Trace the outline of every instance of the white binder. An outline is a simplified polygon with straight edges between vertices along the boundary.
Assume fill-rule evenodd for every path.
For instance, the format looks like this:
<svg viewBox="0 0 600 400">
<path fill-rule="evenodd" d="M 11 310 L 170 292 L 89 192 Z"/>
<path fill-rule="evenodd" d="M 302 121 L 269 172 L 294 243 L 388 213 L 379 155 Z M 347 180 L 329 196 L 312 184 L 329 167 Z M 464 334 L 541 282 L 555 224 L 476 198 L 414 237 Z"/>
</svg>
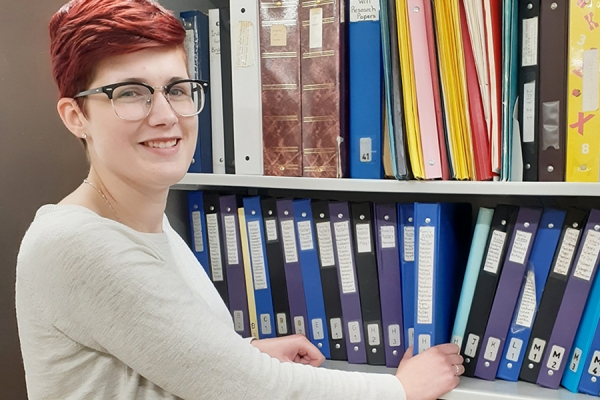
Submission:
<svg viewBox="0 0 600 400">
<path fill-rule="evenodd" d="M 220 45 L 219 9 L 210 9 L 208 13 L 209 22 L 210 70 L 210 76 L 209 91 L 211 98 L 212 145 L 213 173 L 218 174 L 225 174 L 225 157 L 224 134 L 223 115 L 221 66 Z"/>
</svg>

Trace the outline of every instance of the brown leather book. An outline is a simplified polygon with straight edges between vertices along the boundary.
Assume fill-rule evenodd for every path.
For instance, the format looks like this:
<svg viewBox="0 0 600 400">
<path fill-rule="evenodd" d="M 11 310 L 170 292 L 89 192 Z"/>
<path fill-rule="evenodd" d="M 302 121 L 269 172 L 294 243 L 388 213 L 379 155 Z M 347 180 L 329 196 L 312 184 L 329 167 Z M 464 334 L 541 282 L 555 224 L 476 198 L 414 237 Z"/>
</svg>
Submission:
<svg viewBox="0 0 600 400">
<path fill-rule="evenodd" d="M 259 13 L 262 93 L 263 151 L 264 174 L 274 176 L 302 176 L 302 134 L 300 78 L 300 49 L 299 0 L 273 2 L 261 0 Z"/>
<path fill-rule="evenodd" d="M 340 0 L 311 0 L 301 2 L 300 17 L 302 22 L 301 35 L 302 114 L 303 176 L 334 178 L 346 176 L 347 126 L 345 120 L 347 105 L 345 93 L 344 52 L 344 9 Z"/>
</svg>

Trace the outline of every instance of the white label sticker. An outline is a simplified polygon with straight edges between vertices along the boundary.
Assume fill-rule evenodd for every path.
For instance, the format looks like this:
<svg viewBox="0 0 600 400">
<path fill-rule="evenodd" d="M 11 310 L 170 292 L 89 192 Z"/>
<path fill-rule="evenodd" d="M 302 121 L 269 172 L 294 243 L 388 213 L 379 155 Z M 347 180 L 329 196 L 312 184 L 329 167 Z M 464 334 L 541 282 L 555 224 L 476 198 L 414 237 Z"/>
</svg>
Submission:
<svg viewBox="0 0 600 400">
<path fill-rule="evenodd" d="M 421 353 L 431 347 L 431 336 L 427 334 L 420 334 L 418 338 L 418 353 Z"/>
<path fill-rule="evenodd" d="M 562 346 L 553 345 L 550 351 L 549 357 L 547 362 L 546 367 L 555 371 L 559 370 L 561 365 L 562 360 L 565 353 L 565 348 L 561 347 Z"/>
<path fill-rule="evenodd" d="M 408 331 L 408 346 L 414 346 L 414 328 L 409 328 Z"/>
<path fill-rule="evenodd" d="M 272 332 L 272 326 L 270 316 L 269 314 L 262 314 L 260 315 L 261 327 L 261 331 L 263 335 L 270 335 Z"/>
<path fill-rule="evenodd" d="M 255 65 L 254 52 L 254 34 L 253 32 L 254 28 L 252 22 L 248 21 L 239 21 L 234 27 L 232 35 L 232 42 L 235 46 L 232 50 L 232 54 L 235 67 L 245 68 Z"/>
<path fill-rule="evenodd" d="M 588 373 L 594 376 L 600 376 L 600 351 L 595 350 L 593 355 L 588 369 Z"/>
<path fill-rule="evenodd" d="M 313 339 L 316 340 L 320 340 L 324 339 L 324 334 L 323 323 L 322 319 L 318 318 L 311 320 L 312 325 L 312 329 Z"/>
<path fill-rule="evenodd" d="M 355 274 L 352 256 L 352 249 L 350 241 L 350 236 L 349 221 L 334 222 L 334 229 L 336 240 L 336 246 L 339 265 L 340 278 L 342 292 L 343 294 L 356 293 Z"/>
<path fill-rule="evenodd" d="M 294 229 L 294 224 L 293 220 L 285 220 L 280 223 L 283 244 L 284 250 L 284 256 L 287 263 L 293 263 L 298 262 L 297 246 L 296 241 L 296 237 Z"/>
<path fill-rule="evenodd" d="M 524 265 L 528 249 L 531 241 L 532 233 L 519 230 L 516 230 L 515 237 L 509 258 L 510 262 L 518 263 Z"/>
<path fill-rule="evenodd" d="M 512 338 L 509 344 L 509 347 L 507 351 L 506 358 L 508 360 L 513 362 L 517 362 L 523 345 L 523 340 L 522 340 L 518 338 Z"/>
<path fill-rule="evenodd" d="M 300 249 L 302 251 L 315 249 L 314 248 L 312 231 L 311 222 L 307 220 L 308 221 L 301 221 L 297 223 L 299 239 Z"/>
<path fill-rule="evenodd" d="M 367 324 L 368 342 L 370 346 L 379 346 L 381 343 L 379 324 Z"/>
<path fill-rule="evenodd" d="M 600 251 L 600 232 L 590 229 L 587 234 L 574 270 L 574 277 L 588 281 L 590 280 L 593 274 L 595 266 L 597 265 L 598 258 Z"/>
<path fill-rule="evenodd" d="M 533 17 L 535 18 L 523 19 L 522 42 L 522 67 L 537 65 L 538 45 L 538 17 Z"/>
<path fill-rule="evenodd" d="M 419 227 L 418 240 L 417 281 L 418 285 L 417 290 L 417 323 L 422 324 L 431 324 L 433 315 L 433 290 L 434 268 L 435 240 L 435 227 L 431 226 L 424 226 Z"/>
<path fill-rule="evenodd" d="M 480 339 L 481 338 L 477 335 L 473 334 L 469 334 L 465 348 L 464 353 L 465 356 L 473 358 L 476 354 L 478 343 Z"/>
<path fill-rule="evenodd" d="M 229 265 L 239 265 L 239 260 L 238 256 L 237 223 L 235 217 L 232 215 L 225 215 L 224 218 L 224 225 L 226 238 L 227 258 Z"/>
<path fill-rule="evenodd" d="M 285 313 L 278 313 L 276 317 L 277 319 L 277 329 L 279 334 L 284 335 L 288 334 L 287 323 L 287 317 Z"/>
<path fill-rule="evenodd" d="M 350 22 L 375 21 L 379 21 L 379 12 L 380 6 L 378 0 L 350 0 Z"/>
<path fill-rule="evenodd" d="M 578 368 L 580 364 L 582 354 L 582 350 L 580 348 L 576 347 L 575 346 L 573 353 L 570 364 L 569 365 L 569 369 L 573 372 L 577 372 Z"/>
<path fill-rule="evenodd" d="M 196 68 L 195 42 L 195 35 L 193 29 L 186 29 L 185 31 L 186 35 L 184 41 L 184 46 L 187 57 L 187 69 L 190 77 L 197 77 Z"/>
<path fill-rule="evenodd" d="M 350 343 L 360 343 L 361 341 L 361 329 L 360 325 L 358 321 L 349 321 L 348 324 L 349 339 Z"/>
<path fill-rule="evenodd" d="M 535 280 L 535 273 L 531 270 L 527 272 L 526 279 L 522 294 L 521 300 L 518 309 L 516 324 L 527 328 L 531 328 L 537 307 Z"/>
<path fill-rule="evenodd" d="M 583 65 L 582 69 L 583 79 L 581 86 L 582 90 L 582 112 L 590 112 L 598 110 L 599 106 L 599 51 L 596 47 L 595 49 L 591 49 L 583 51 Z"/>
<path fill-rule="evenodd" d="M 403 254 L 405 262 L 414 262 L 415 258 L 414 257 L 414 226 L 405 226 L 403 230 L 403 240 L 404 244 L 403 247 L 404 249 Z"/>
<path fill-rule="evenodd" d="M 294 333 L 299 334 L 305 335 L 306 337 L 306 331 L 304 317 L 302 316 L 297 316 L 295 317 L 294 318 Z"/>
<path fill-rule="evenodd" d="M 244 324 L 243 311 L 239 310 L 237 310 L 233 311 L 234 328 L 236 332 L 242 332 L 244 329 Z"/>
<path fill-rule="evenodd" d="M 206 214 L 208 243 L 210 258 L 212 280 L 215 282 L 224 280 L 221 256 L 221 249 L 217 215 L 217 214 Z"/>
<path fill-rule="evenodd" d="M 266 219 L 265 222 L 266 234 L 266 238 L 268 242 L 275 241 L 278 239 L 277 232 L 276 219 Z"/>
<path fill-rule="evenodd" d="M 462 346 L 462 337 L 458 335 L 454 335 L 451 339 L 451 343 L 456 344 L 460 349 Z"/>
<path fill-rule="evenodd" d="M 396 248 L 395 227 L 391 225 L 385 226 L 380 226 L 380 238 L 381 248 L 385 249 L 386 248 Z"/>
<path fill-rule="evenodd" d="M 580 231 L 572 228 L 567 228 L 561 245 L 555 266 L 553 270 L 554 272 L 565 276 L 568 275 L 569 270 L 569 266 L 571 265 Z"/>
<path fill-rule="evenodd" d="M 500 339 L 492 337 L 489 337 L 488 340 L 485 351 L 483 355 L 484 359 L 493 362 L 495 361 L 498 354 L 499 348 L 501 343 Z"/>
<path fill-rule="evenodd" d="M 401 334 L 400 325 L 398 324 L 392 324 L 388 326 L 388 336 L 389 346 L 392 347 L 399 347 L 401 344 Z"/>
<path fill-rule="evenodd" d="M 505 242 L 506 236 L 506 232 L 495 230 L 493 231 L 484 265 L 484 271 L 496 274 L 498 270 L 501 257 Z"/>
<path fill-rule="evenodd" d="M 340 318 L 333 318 L 330 320 L 330 324 L 331 338 L 335 340 L 342 339 L 343 337 L 343 332 L 342 319 Z"/>
<path fill-rule="evenodd" d="M 249 221 L 247 224 L 247 229 L 250 251 L 252 271 L 255 290 L 265 289 L 268 287 L 266 276 L 262 240 L 260 230 L 260 221 Z"/>
<path fill-rule="evenodd" d="M 270 46 L 274 47 L 283 46 L 287 46 L 287 29 L 285 25 L 281 24 L 276 24 L 271 26 L 270 31 Z"/>
<path fill-rule="evenodd" d="M 331 229 L 331 222 L 318 222 L 316 226 L 319 254 L 322 267 L 328 267 L 335 266 L 335 262 Z"/>
<path fill-rule="evenodd" d="M 523 104 L 523 133 L 522 131 L 523 138 L 523 142 L 528 143 L 534 142 L 535 138 L 535 128 L 537 123 L 536 114 L 536 81 L 524 83 Z"/>
<path fill-rule="evenodd" d="M 356 224 L 356 239 L 357 249 L 358 253 L 368 253 L 372 251 L 371 244 L 371 233 L 370 224 L 366 223 L 367 224 Z"/>
<path fill-rule="evenodd" d="M 544 352 L 546 341 L 543 340 L 536 337 L 533 341 L 528 357 L 529 360 L 534 362 L 539 363 Z"/>
<path fill-rule="evenodd" d="M 309 45 L 310 49 L 319 48 L 323 47 L 323 8 L 310 8 L 309 25 Z"/>
<path fill-rule="evenodd" d="M 193 233 L 194 245 L 194 252 L 204 252 L 203 233 L 201 225 L 201 213 L 198 211 L 194 211 L 192 214 Z"/>
<path fill-rule="evenodd" d="M 372 160 L 372 142 L 371 138 L 360 138 L 359 142 L 360 162 L 371 162 Z"/>
</svg>

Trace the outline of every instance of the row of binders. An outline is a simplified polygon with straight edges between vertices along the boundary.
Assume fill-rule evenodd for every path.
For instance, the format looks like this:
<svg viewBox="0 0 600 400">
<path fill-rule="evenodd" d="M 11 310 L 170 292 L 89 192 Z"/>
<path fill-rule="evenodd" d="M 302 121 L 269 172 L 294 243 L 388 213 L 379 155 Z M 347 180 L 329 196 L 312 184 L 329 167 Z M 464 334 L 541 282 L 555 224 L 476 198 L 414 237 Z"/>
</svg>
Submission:
<svg viewBox="0 0 600 400">
<path fill-rule="evenodd" d="M 600 3 L 588 0 L 524 1 L 481 0 L 371 0 L 283 1 L 231 0 L 229 7 L 209 10 L 208 15 L 197 11 L 180 13 L 190 38 L 187 49 L 195 76 L 210 81 L 210 95 L 200 119 L 198 148 L 189 172 L 203 172 L 285 176 L 418 179 L 437 179 L 525 181 L 600 181 L 600 120 L 597 116 L 600 100 L 599 66 L 600 28 Z"/>
<path fill-rule="evenodd" d="M 231 311 L 236 331 L 241 335 L 263 338 L 303 333 L 330 359 L 396 367 L 409 345 L 419 353 L 434 345 L 452 341 L 458 345 L 464 358 L 465 375 L 487 379 L 523 380 L 556 389 L 562 383 L 568 390 L 600 395 L 600 278 L 596 278 L 600 251 L 600 210 L 559 209 L 504 205 L 479 209 L 473 230 L 471 205 L 460 203 L 372 203 L 242 196 L 199 191 L 188 192 L 192 249 Z"/>
</svg>

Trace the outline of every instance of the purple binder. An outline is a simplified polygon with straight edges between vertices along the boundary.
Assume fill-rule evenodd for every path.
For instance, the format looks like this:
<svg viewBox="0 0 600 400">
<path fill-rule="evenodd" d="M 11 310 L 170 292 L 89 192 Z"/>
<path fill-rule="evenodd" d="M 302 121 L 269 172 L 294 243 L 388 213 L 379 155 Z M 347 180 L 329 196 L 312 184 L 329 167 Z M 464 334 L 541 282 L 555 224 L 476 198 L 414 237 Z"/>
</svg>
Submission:
<svg viewBox="0 0 600 400">
<path fill-rule="evenodd" d="M 536 382 L 542 386 L 557 389 L 560 383 L 582 315 L 598 266 L 600 249 L 600 210 L 592 209 L 584 230 L 584 234 L 578 248 L 574 264 L 570 274 L 550 338 L 548 341 L 538 377 Z"/>
<path fill-rule="evenodd" d="M 281 199 L 277 201 L 277 211 L 280 227 L 282 249 L 288 296 L 291 322 L 293 333 L 299 333 L 308 337 L 308 321 L 304 288 L 301 265 L 299 260 L 298 245 L 294 223 L 293 200 L 289 199 Z"/>
<path fill-rule="evenodd" d="M 488 380 L 495 380 L 502 353 L 524 276 L 542 212 L 542 210 L 535 208 L 520 207 L 504 263 L 483 339 L 475 371 L 475 376 Z"/>
<path fill-rule="evenodd" d="M 345 338 L 348 355 L 348 362 L 354 364 L 367 363 L 366 351 L 363 333 L 363 325 L 360 300 L 358 288 L 355 262 L 353 252 L 353 241 L 348 202 L 333 202 L 329 204 L 330 220 L 332 224 L 334 248 L 337 263 Z"/>
<path fill-rule="evenodd" d="M 235 330 L 243 337 L 250 337 L 250 329 L 248 311 L 247 295 L 245 281 L 244 268 L 242 258 L 238 216 L 237 212 L 238 208 L 238 198 L 234 195 L 229 195 L 219 197 L 222 231 L 221 229 L 227 279 L 227 283 L 229 303 L 229 309 L 233 319 Z"/>
<path fill-rule="evenodd" d="M 375 229 L 376 249 L 382 318 L 386 366 L 396 368 L 402 358 L 404 346 L 401 339 L 403 335 L 403 327 L 402 300 L 400 270 L 400 260 L 398 248 L 397 213 L 395 204 L 375 204 Z"/>
</svg>

